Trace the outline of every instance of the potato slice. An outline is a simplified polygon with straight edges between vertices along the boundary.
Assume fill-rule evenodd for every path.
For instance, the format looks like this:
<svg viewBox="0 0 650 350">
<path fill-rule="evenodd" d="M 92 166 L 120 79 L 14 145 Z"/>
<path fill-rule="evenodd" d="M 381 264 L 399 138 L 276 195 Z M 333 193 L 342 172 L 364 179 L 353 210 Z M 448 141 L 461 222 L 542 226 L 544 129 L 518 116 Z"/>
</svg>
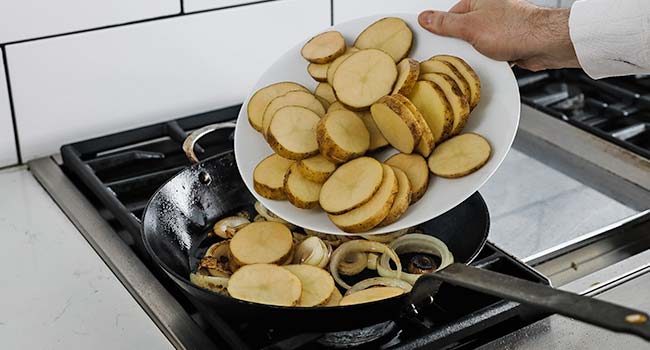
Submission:
<svg viewBox="0 0 650 350">
<path fill-rule="evenodd" d="M 429 174 L 426 160 L 421 155 L 415 154 L 397 154 L 385 161 L 385 164 L 398 168 L 405 172 L 411 185 L 411 190 L 412 194 L 411 199 L 411 204 L 415 203 L 423 196 L 427 189 L 429 184 Z"/>
<path fill-rule="evenodd" d="M 291 82 L 280 82 L 265 87 L 257 91 L 250 99 L 247 106 L 247 111 L 249 122 L 254 129 L 261 132 L 263 125 L 263 115 L 266 108 L 271 101 L 275 98 L 283 95 L 291 91 L 302 91 L 309 92 L 309 90 L 301 85 Z"/>
<path fill-rule="evenodd" d="M 284 188 L 288 201 L 297 208 L 306 209 L 310 209 L 318 207 L 320 189 L 323 184 L 307 180 L 299 170 L 298 164 L 294 163 L 289 169 L 285 176 L 284 184 Z"/>
<path fill-rule="evenodd" d="M 340 301 L 343 297 L 340 291 L 336 288 L 334 288 L 334 289 L 328 300 L 323 306 L 331 307 L 332 306 L 339 306 Z"/>
<path fill-rule="evenodd" d="M 323 105 L 326 109 L 329 108 L 329 105 L 337 101 L 337 98 L 331 85 L 327 83 L 319 83 L 314 92 L 315 95 Z"/>
<path fill-rule="evenodd" d="M 326 82 L 327 80 L 327 73 L 330 63 L 320 64 L 313 63 L 309 63 L 307 69 L 308 73 L 312 78 L 318 82 Z"/>
<path fill-rule="evenodd" d="M 327 63 L 332 61 L 344 53 L 346 49 L 345 41 L 341 33 L 336 31 L 328 31 L 318 35 L 309 40 L 303 47 L 301 51 L 301 54 L 304 58 L 313 63 L 322 64 Z"/>
<path fill-rule="evenodd" d="M 452 129 L 454 121 L 454 117 L 452 108 L 443 91 L 438 85 L 428 81 L 418 81 L 415 85 L 411 93 L 408 97 L 420 112 L 427 123 L 433 135 L 436 142 L 440 142 L 449 135 Z"/>
<path fill-rule="evenodd" d="M 354 46 L 360 49 L 379 49 L 387 53 L 393 58 L 394 62 L 398 62 L 407 56 L 411 48 L 413 40 L 413 33 L 406 23 L 402 19 L 393 17 L 388 17 L 379 20 L 367 27 L 356 39 Z"/>
<path fill-rule="evenodd" d="M 255 191 L 261 196 L 269 199 L 280 200 L 286 199 L 286 195 L 284 191 L 284 177 L 289 168 L 294 162 L 293 160 L 286 159 L 276 154 L 272 154 L 261 161 L 255 168 L 253 173 L 254 185 Z"/>
<path fill-rule="evenodd" d="M 391 57 L 382 51 L 375 49 L 369 49 L 356 52 L 342 62 L 334 74 L 333 81 L 333 87 L 339 100 L 344 104 L 355 109 L 360 109 L 368 107 L 377 101 L 382 97 L 390 93 L 397 78 L 397 68 Z"/>
<path fill-rule="evenodd" d="M 373 151 L 386 146 L 389 144 L 388 142 L 381 133 L 373 119 L 371 113 L 368 111 L 357 111 L 356 114 L 362 120 L 369 132 L 370 136 L 370 143 L 368 151 Z M 343 104 L 337 101 L 331 105 L 328 109 L 328 113 L 338 110 L 348 110 Z"/>
<path fill-rule="evenodd" d="M 462 93 L 457 84 L 448 75 L 437 73 L 429 73 L 421 75 L 420 79 L 430 81 L 438 85 L 444 93 L 452 108 L 454 119 L 452 129 L 449 135 L 450 136 L 456 135 L 462 131 L 468 119 L 470 111 L 468 100 Z"/>
<path fill-rule="evenodd" d="M 315 96 L 308 92 L 302 91 L 291 91 L 284 95 L 276 98 L 271 101 L 267 107 L 263 115 L 263 126 L 262 131 L 265 136 L 268 134 L 268 129 L 271 123 L 271 121 L 274 115 L 280 108 L 288 106 L 299 106 L 307 108 L 322 118 L 325 114 L 325 109 L 319 100 Z"/>
<path fill-rule="evenodd" d="M 327 114 L 317 125 L 317 137 L 320 153 L 329 160 L 336 162 L 344 162 L 363 155 L 368 150 L 370 143 L 370 135 L 368 130 L 362 120 L 358 117 L 356 113 L 346 110 L 337 110 Z"/>
<path fill-rule="evenodd" d="M 391 145 L 403 153 L 411 153 L 418 143 L 423 131 L 415 117 L 407 107 L 399 100 L 392 96 L 385 96 L 376 103 L 372 105 L 371 110 L 372 117 L 382 134 Z"/>
<path fill-rule="evenodd" d="M 327 79 L 326 77 L 327 82 L 331 85 L 333 85 L 333 82 L 334 74 L 338 68 L 343 62 L 346 59 L 351 56 L 354 52 L 358 51 L 358 49 L 354 48 L 352 48 L 347 50 L 344 54 L 340 56 L 332 62 L 331 62 L 327 72 Z"/>
<path fill-rule="evenodd" d="M 277 263 L 283 261 L 290 254 L 293 243 L 291 231 L 283 224 L 277 222 L 265 221 L 251 223 L 245 226 L 236 233 L 231 240 L 229 246 L 232 258 L 235 260 L 236 264 L 241 266 L 245 265 L 263 263 Z"/>
<path fill-rule="evenodd" d="M 340 306 L 344 306 L 358 304 L 367 303 L 390 298 L 398 296 L 404 294 L 405 292 L 403 289 L 395 287 L 373 287 L 353 293 L 342 298 L 339 304 Z"/>
<path fill-rule="evenodd" d="M 395 173 L 389 165 L 382 165 L 383 171 L 383 177 L 381 185 L 377 191 L 368 202 L 355 209 L 349 211 L 343 214 L 337 215 L 328 214 L 331 221 L 344 232 L 355 233 L 365 232 L 373 228 L 383 221 L 389 213 L 395 198 L 398 191 L 398 181 Z M 359 174 L 357 176 L 361 177 L 363 175 Z"/>
<path fill-rule="evenodd" d="M 463 76 L 455 67 L 455 66 L 448 62 L 440 60 L 430 59 L 431 60 L 423 61 L 420 65 L 420 74 L 437 73 L 446 75 L 452 79 L 457 84 L 461 91 L 463 95 L 469 100 L 471 94 L 469 84 Z"/>
<path fill-rule="evenodd" d="M 428 160 L 429 168 L 435 175 L 448 178 L 458 178 L 472 173 L 479 169 L 489 160 L 491 152 L 491 147 L 487 140 L 478 134 L 471 133 L 467 133 L 453 137 L 439 145 Z"/>
<path fill-rule="evenodd" d="M 282 267 L 297 276 L 301 282 L 302 288 L 302 292 L 299 300 L 297 306 L 308 307 L 316 306 L 326 304 L 336 287 L 332 276 L 325 270 L 315 266 L 302 264 L 300 265 L 287 265 Z"/>
<path fill-rule="evenodd" d="M 336 169 L 336 164 L 328 160 L 321 155 L 316 155 L 316 156 L 304 159 L 298 162 L 298 169 L 306 179 L 318 183 L 324 183 L 331 175 Z"/>
<path fill-rule="evenodd" d="M 413 115 L 420 126 L 422 130 L 422 134 L 418 143 L 416 147 L 416 151 L 425 157 L 428 157 L 434 148 L 435 146 L 435 139 L 426 121 L 415 105 L 407 98 L 401 94 L 397 94 L 392 96 L 394 97 L 405 105 Z"/>
<path fill-rule="evenodd" d="M 397 65 L 398 73 L 398 77 L 392 92 L 393 95 L 397 94 L 408 95 L 417 81 L 420 74 L 420 65 L 417 61 L 410 58 L 405 58 Z"/>
<path fill-rule="evenodd" d="M 316 128 L 320 119 L 318 115 L 306 108 L 298 106 L 286 106 L 279 109 L 274 115 L 270 124 L 267 136 L 267 140 L 272 149 L 279 155 L 287 159 L 300 160 L 318 154 L 318 144 L 316 136 Z"/>
<path fill-rule="evenodd" d="M 393 171 L 394 171 L 398 181 L 398 190 L 393 203 L 387 216 L 378 226 L 385 226 L 396 222 L 407 210 L 410 204 L 412 194 L 410 182 L 405 172 L 396 167 L 392 167 Z"/>
<path fill-rule="evenodd" d="M 470 94 L 469 101 L 470 105 L 470 109 L 474 109 L 478 104 L 480 100 L 481 92 L 481 86 L 480 79 L 478 75 L 467 62 L 460 58 L 455 56 L 445 55 L 436 55 L 430 59 L 445 61 L 451 63 L 461 74 L 469 84 Z"/>
<path fill-rule="evenodd" d="M 268 264 L 256 264 L 241 267 L 233 274 L 228 282 L 228 291 L 231 296 L 238 299 L 263 304 L 282 306 L 294 306 L 299 302 L 302 291 L 301 283 L 298 277 L 284 268 L 276 265 Z"/>
<path fill-rule="evenodd" d="M 336 101 L 330 105 L 327 110 L 327 114 L 328 113 L 338 110 L 348 110 L 343 104 L 338 101 Z"/>
<path fill-rule="evenodd" d="M 341 214 L 363 205 L 371 199 L 382 183 L 384 172 L 382 165 L 379 161 L 369 157 L 361 157 L 346 163 L 338 168 L 322 186 L 319 200 L 321 208 L 327 212 L 333 214 Z"/>
</svg>

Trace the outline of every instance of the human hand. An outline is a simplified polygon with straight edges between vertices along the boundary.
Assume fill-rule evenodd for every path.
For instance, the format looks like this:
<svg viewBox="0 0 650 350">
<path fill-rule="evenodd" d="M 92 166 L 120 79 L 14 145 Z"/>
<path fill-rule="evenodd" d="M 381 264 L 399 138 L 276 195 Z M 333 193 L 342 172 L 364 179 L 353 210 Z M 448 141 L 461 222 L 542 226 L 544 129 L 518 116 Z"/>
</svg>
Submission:
<svg viewBox="0 0 650 350">
<path fill-rule="evenodd" d="M 419 17 L 420 25 L 431 32 L 439 35 L 455 37 L 467 41 L 481 53 L 491 58 L 502 61 L 508 61 L 526 69 L 536 71 L 545 69 L 579 67 L 579 63 L 569 35 L 569 17 L 570 9 L 555 9 L 538 7 L 522 0 L 462 0 L 448 11 L 423 11 Z"/>
</svg>

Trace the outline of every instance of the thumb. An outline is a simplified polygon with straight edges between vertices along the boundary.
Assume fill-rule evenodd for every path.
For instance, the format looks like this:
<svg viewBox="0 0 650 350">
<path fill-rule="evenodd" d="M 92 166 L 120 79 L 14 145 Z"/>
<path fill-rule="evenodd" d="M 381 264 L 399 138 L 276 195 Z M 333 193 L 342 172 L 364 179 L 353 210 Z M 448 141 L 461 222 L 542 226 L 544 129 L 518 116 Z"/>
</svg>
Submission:
<svg viewBox="0 0 650 350">
<path fill-rule="evenodd" d="M 424 11 L 419 16 L 418 20 L 420 25 L 427 30 L 435 34 L 454 37 L 464 39 L 465 34 L 467 29 L 464 22 L 464 15 L 461 14 L 437 11 Z"/>
</svg>

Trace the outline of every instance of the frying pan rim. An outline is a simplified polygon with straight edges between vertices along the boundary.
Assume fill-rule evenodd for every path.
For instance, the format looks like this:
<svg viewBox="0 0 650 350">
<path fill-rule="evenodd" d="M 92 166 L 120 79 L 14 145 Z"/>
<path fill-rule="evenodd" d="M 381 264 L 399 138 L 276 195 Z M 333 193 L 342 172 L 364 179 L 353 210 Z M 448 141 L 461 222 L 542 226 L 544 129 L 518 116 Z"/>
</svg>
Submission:
<svg viewBox="0 0 650 350">
<path fill-rule="evenodd" d="M 229 150 L 217 154 L 207 158 L 198 163 L 193 164 L 180 171 L 163 183 L 154 193 L 148 201 L 144 209 L 141 224 L 141 233 L 143 242 L 148 254 L 154 261 L 159 266 L 168 274 L 175 279 L 183 282 L 188 287 L 207 297 L 217 297 L 226 299 L 230 301 L 256 307 L 261 306 L 267 308 L 278 310 L 293 310 L 308 311 L 337 310 L 343 308 L 347 310 L 357 308 L 364 308 L 369 306 L 395 302 L 407 296 L 410 292 L 386 299 L 361 304 L 341 306 L 316 306 L 312 307 L 296 306 L 289 307 L 265 304 L 247 301 L 231 297 L 208 291 L 193 284 L 188 278 L 181 275 L 169 267 L 154 252 L 145 233 L 145 218 L 153 201 L 157 198 L 165 187 L 171 182 L 185 173 L 194 169 L 204 168 L 206 163 L 216 160 L 228 154 L 234 154 L 234 150 Z M 470 257 L 464 264 L 468 265 L 473 262 L 485 245 L 490 229 L 491 223 L 489 219 L 489 212 L 486 201 L 478 191 L 468 197 L 468 199 L 477 194 L 481 204 L 482 210 L 488 219 L 484 229 L 481 242 Z M 450 211 L 457 207 L 453 207 Z"/>
</svg>

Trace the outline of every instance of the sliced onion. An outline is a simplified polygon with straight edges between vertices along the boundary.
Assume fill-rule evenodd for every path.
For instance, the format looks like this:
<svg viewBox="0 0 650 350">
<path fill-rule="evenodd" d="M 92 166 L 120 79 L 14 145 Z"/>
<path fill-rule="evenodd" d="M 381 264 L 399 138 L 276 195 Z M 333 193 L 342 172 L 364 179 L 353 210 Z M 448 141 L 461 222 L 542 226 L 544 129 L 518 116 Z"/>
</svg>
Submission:
<svg viewBox="0 0 650 350">
<path fill-rule="evenodd" d="M 310 235 L 311 236 L 316 236 L 318 237 L 325 242 L 330 244 L 333 247 L 337 247 L 341 244 L 350 240 L 352 239 L 348 236 L 338 235 L 327 234 L 311 230 L 305 228 L 304 230 L 306 234 Z"/>
<path fill-rule="evenodd" d="M 257 201 L 254 206 L 257 212 L 268 221 L 276 222 L 284 224 L 291 230 L 295 229 L 297 227 L 296 226 L 277 216 L 265 207 L 263 206 L 261 202 Z"/>
<path fill-rule="evenodd" d="M 207 270 L 211 276 L 220 277 L 229 277 L 231 273 L 229 266 L 230 259 L 229 250 L 229 241 L 221 241 L 210 246 L 207 250 L 205 254 L 205 258 L 210 258 L 214 259 L 214 264 L 210 266 L 205 266 Z"/>
<path fill-rule="evenodd" d="M 232 238 L 237 231 L 245 226 L 251 222 L 248 219 L 240 216 L 231 216 L 220 220 L 214 224 L 213 229 L 214 234 L 222 238 L 227 239 Z"/>
<path fill-rule="evenodd" d="M 190 273 L 190 281 L 194 284 L 200 287 L 222 295 L 228 295 L 227 289 L 228 285 L 229 278 L 225 277 L 221 277 L 207 276 L 195 273 Z"/>
<path fill-rule="evenodd" d="M 437 269 L 441 269 L 453 263 L 453 256 L 444 242 L 432 236 L 423 234 L 409 234 L 401 237 L 392 242 L 389 246 L 397 253 L 422 253 L 434 255 L 440 257 L 441 262 Z M 401 273 L 401 277 L 399 277 L 395 270 L 390 269 L 389 261 L 393 257 L 388 255 L 383 254 L 380 259 L 377 268 L 379 275 L 385 277 L 400 278 L 413 285 L 422 274 Z"/>
<path fill-rule="evenodd" d="M 338 270 L 342 275 L 352 276 L 364 271 L 368 264 L 368 254 L 361 252 L 353 252 L 344 257 L 338 266 Z"/>
<path fill-rule="evenodd" d="M 359 236 L 365 239 L 382 243 L 389 243 L 398 238 L 408 233 L 410 229 L 408 228 L 400 230 L 384 234 L 379 234 L 375 235 L 367 234 L 361 235 Z"/>
<path fill-rule="evenodd" d="M 376 270 L 377 268 L 378 261 L 379 255 L 374 253 L 369 253 L 368 255 L 368 259 L 367 268 L 371 270 Z"/>
<path fill-rule="evenodd" d="M 363 280 L 357 283 L 349 289 L 347 291 L 345 294 L 346 296 L 353 293 L 370 288 L 378 286 L 385 286 L 401 288 L 406 292 L 410 292 L 412 288 L 410 284 L 401 279 L 382 277 L 375 277 Z"/>
<path fill-rule="evenodd" d="M 298 245 L 299 244 L 309 237 L 308 235 L 302 233 L 296 232 L 292 232 L 293 242 L 294 245 Z"/>
<path fill-rule="evenodd" d="M 340 278 L 338 267 L 343 259 L 351 253 L 360 252 L 364 252 L 383 253 L 395 262 L 397 269 L 395 272 L 396 278 L 400 278 L 402 273 L 400 260 L 396 253 L 391 248 L 384 244 L 372 241 L 362 240 L 353 240 L 341 244 L 332 254 L 329 264 L 330 273 L 337 283 L 344 288 L 347 289 L 352 288 Z"/>
<path fill-rule="evenodd" d="M 315 236 L 311 236 L 302 241 L 295 249 L 295 254 L 293 258 L 293 263 L 300 264 L 306 264 L 323 268 L 327 265 L 332 251 L 330 246 L 328 245 L 319 238 Z"/>
</svg>

